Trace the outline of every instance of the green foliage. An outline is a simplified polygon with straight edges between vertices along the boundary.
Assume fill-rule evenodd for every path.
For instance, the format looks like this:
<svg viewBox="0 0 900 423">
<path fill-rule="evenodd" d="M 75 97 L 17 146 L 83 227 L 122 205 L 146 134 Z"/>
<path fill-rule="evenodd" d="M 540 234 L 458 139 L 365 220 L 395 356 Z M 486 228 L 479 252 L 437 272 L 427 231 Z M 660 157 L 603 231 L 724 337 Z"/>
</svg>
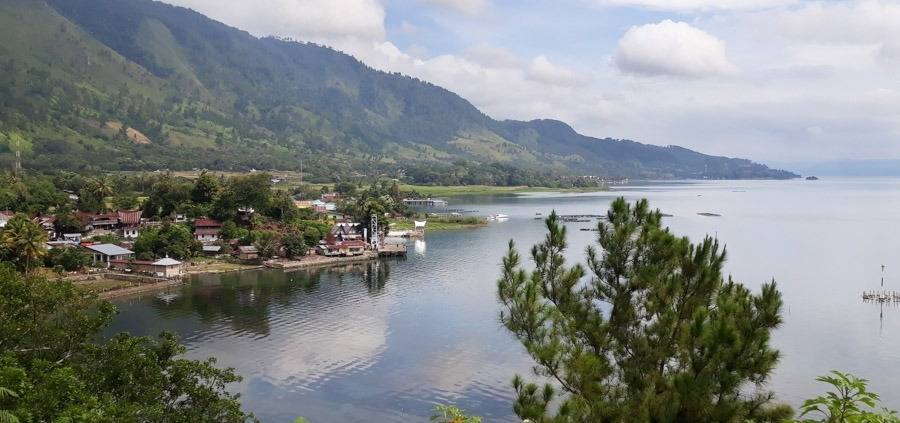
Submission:
<svg viewBox="0 0 900 423">
<path fill-rule="evenodd" d="M 281 240 L 281 244 L 287 257 L 292 258 L 302 256 L 306 254 L 309 248 L 309 247 L 303 234 L 294 232 L 283 236 Z"/>
<path fill-rule="evenodd" d="M 165 224 L 159 227 L 149 227 L 142 230 L 134 244 L 134 250 L 138 257 L 143 259 L 160 258 L 167 256 L 180 260 L 193 257 L 201 251 L 203 245 L 194 238 L 190 229 L 184 225 L 178 224 Z"/>
<path fill-rule="evenodd" d="M 585 282 L 586 270 L 581 265 L 565 266 L 566 230 L 554 213 L 546 221 L 548 236 L 530 252 L 535 265 L 532 273 L 520 268 L 520 257 L 512 244 L 503 262 L 503 275 L 498 284 L 499 296 L 504 305 L 500 320 L 517 337 L 536 362 L 537 374 L 555 379 L 562 393 L 561 397 L 550 384 L 542 388 L 517 378 L 513 383 L 518 395 L 514 408 L 520 417 L 540 422 L 599 421 L 779 421 L 791 416 L 789 407 L 772 405 L 773 394 L 762 389 L 780 354 L 769 345 L 771 331 L 780 326 L 782 301 L 774 283 L 763 285 L 761 293 L 753 295 L 746 287 L 721 276 L 725 255 L 718 242 L 708 237 L 697 245 L 676 236 L 661 226 L 661 213 L 650 210 L 646 199 L 631 205 L 621 198 L 614 201 L 608 213 L 609 223 L 598 223 L 598 250 L 590 246 L 587 251 L 587 267 L 592 277 Z M 757 384 L 756 389 L 748 389 L 747 384 Z M 558 397 L 558 408 L 551 410 Z"/>
<path fill-rule="evenodd" d="M 37 262 L 47 254 L 46 244 L 47 240 L 47 232 L 39 225 L 33 222 L 24 215 L 18 214 L 9 220 L 0 233 L 0 242 L 3 248 L 11 257 L 14 262 L 27 273 L 32 267 Z"/>
<path fill-rule="evenodd" d="M 0 266 L 0 386 L 18 395 L 0 399 L 4 411 L 22 421 L 87 422 L 141 421 L 154 422 L 244 422 L 252 418 L 240 410 L 238 395 L 227 393 L 226 386 L 241 379 L 230 369 L 217 369 L 214 360 L 197 361 L 181 358 L 185 350 L 171 334 L 163 334 L 155 339 L 120 334 L 105 342 L 97 343 L 100 333 L 109 323 L 116 311 L 109 302 L 98 302 L 95 296 L 67 281 L 22 276 L 6 266 Z"/>
<path fill-rule="evenodd" d="M 76 248 L 63 247 L 50 249 L 45 260 L 46 267 L 54 267 L 58 266 L 67 271 L 76 271 L 88 266 L 91 262 L 90 256 Z"/>
<path fill-rule="evenodd" d="M 59 210 L 66 210 L 69 206 L 68 197 L 55 186 L 51 178 L 39 175 L 26 175 L 22 177 L 14 177 L 13 175 L 0 173 L 0 210 L 9 210 L 28 214 L 49 213 Z"/>
<path fill-rule="evenodd" d="M 58 213 L 55 215 L 54 228 L 57 234 L 76 233 L 81 232 L 83 226 L 78 218 L 72 213 L 67 212 L 63 213 Z"/>
<path fill-rule="evenodd" d="M 191 199 L 191 185 L 168 175 L 166 175 L 154 183 L 149 193 L 149 197 L 142 208 L 147 217 L 171 217 Z"/>
<path fill-rule="evenodd" d="M 108 233 L 101 235 L 93 236 L 91 239 L 92 242 L 99 243 L 117 244 L 122 241 L 122 237 L 115 233 Z"/>
<path fill-rule="evenodd" d="M 452 406 L 439 404 L 435 406 L 435 411 L 430 420 L 437 423 L 481 423 L 482 421 L 481 417 L 470 416 L 466 415 L 464 411 L 454 406 Z"/>
<path fill-rule="evenodd" d="M 820 376 L 816 380 L 830 385 L 835 390 L 804 402 L 801 408 L 801 420 L 797 420 L 798 423 L 814 423 L 818 422 L 833 423 L 900 423 L 895 411 L 882 408 L 880 412 L 868 411 L 877 408 L 880 398 L 876 393 L 868 391 L 867 380 L 859 378 L 853 375 L 836 371 L 832 371 L 830 376 Z M 805 415 L 821 415 L 821 420 L 809 419 L 802 419 Z"/>
<path fill-rule="evenodd" d="M 194 184 L 191 190 L 191 199 L 194 203 L 203 204 L 211 204 L 218 193 L 221 187 L 219 180 L 213 175 L 206 171 L 202 171 L 194 182 Z"/>
<path fill-rule="evenodd" d="M 279 247 L 279 237 L 277 233 L 272 231 L 251 231 L 252 244 L 257 250 L 260 258 L 270 258 L 276 255 Z"/>
<path fill-rule="evenodd" d="M 114 197 L 113 202 L 113 207 L 117 210 L 133 210 L 139 207 L 139 202 L 136 196 L 129 194 L 123 195 L 118 195 Z"/>
<path fill-rule="evenodd" d="M 225 240 L 242 239 L 249 237 L 249 232 L 247 229 L 239 227 L 235 222 L 231 221 L 225 221 L 223 224 L 219 234 L 221 238 Z"/>
</svg>

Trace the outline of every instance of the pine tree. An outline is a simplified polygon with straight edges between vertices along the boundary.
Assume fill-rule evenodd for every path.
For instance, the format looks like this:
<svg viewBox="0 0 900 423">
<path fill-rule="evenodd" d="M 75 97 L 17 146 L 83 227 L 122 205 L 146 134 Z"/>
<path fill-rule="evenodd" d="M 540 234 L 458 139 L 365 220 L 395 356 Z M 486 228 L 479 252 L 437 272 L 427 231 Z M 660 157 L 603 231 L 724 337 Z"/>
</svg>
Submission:
<svg viewBox="0 0 900 423">
<path fill-rule="evenodd" d="M 662 227 L 660 211 L 651 211 L 645 199 L 632 206 L 621 197 L 612 203 L 607 222 L 598 223 L 598 249 L 587 248 L 587 270 L 580 265 L 566 266 L 563 254 L 566 248 L 566 231 L 554 212 L 546 221 L 548 236 L 530 252 L 536 268 L 530 273 L 520 268 L 520 258 L 512 242 L 503 263 L 503 275 L 497 285 L 504 308 L 500 320 L 517 337 L 536 362 L 536 373 L 553 379 L 557 388 L 549 384 L 541 388 L 516 376 L 513 384 L 518 394 L 514 409 L 520 417 L 537 422 L 714 422 L 779 421 L 790 416 L 790 408 L 772 404 L 773 395 L 762 387 L 778 360 L 780 354 L 769 345 L 771 331 L 780 325 L 782 300 L 774 282 L 763 285 L 760 294 L 752 294 L 746 287 L 721 276 L 726 254 L 717 241 L 708 237 L 696 245 Z M 560 389 L 564 393 L 556 410 L 551 410 Z"/>
</svg>

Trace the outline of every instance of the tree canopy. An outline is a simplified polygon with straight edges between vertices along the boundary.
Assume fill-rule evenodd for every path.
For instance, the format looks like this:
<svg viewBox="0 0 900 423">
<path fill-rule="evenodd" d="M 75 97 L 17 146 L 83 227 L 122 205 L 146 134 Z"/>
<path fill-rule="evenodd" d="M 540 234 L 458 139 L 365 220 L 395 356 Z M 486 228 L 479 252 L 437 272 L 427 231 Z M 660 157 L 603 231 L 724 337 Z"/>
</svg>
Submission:
<svg viewBox="0 0 900 423">
<path fill-rule="evenodd" d="M 502 323 L 517 337 L 536 362 L 536 372 L 555 381 L 542 387 L 516 378 L 513 383 L 518 395 L 514 408 L 518 416 L 538 422 L 720 422 L 779 421 L 791 416 L 790 408 L 773 404 L 773 394 L 763 388 L 780 355 L 770 344 L 770 332 L 781 324 L 782 300 L 774 282 L 763 285 L 758 295 L 721 274 L 726 253 L 717 240 L 707 237 L 696 245 L 662 227 L 660 211 L 652 211 L 645 199 L 631 205 L 621 198 L 613 202 L 606 221 L 598 224 L 597 246 L 587 249 L 587 269 L 580 265 L 567 266 L 563 254 L 566 248 L 566 230 L 554 213 L 546 221 L 548 232 L 545 240 L 531 249 L 534 271 L 521 269 L 521 259 L 512 242 L 503 262 L 503 274 L 498 283 L 499 297 L 503 304 Z"/>
<path fill-rule="evenodd" d="M 0 264 L 0 387 L 12 395 L 0 396 L 0 410 L 21 421 L 90 422 L 242 422 L 253 419 L 241 410 L 237 395 L 226 392 L 226 386 L 241 379 L 230 369 L 216 369 L 214 359 L 200 361 L 181 358 L 184 349 L 171 334 L 163 333 L 156 339 L 119 334 L 104 342 L 97 342 L 100 333 L 109 323 L 117 310 L 111 303 L 98 301 L 94 295 L 66 281 L 19 274 L 7 265 Z"/>
</svg>

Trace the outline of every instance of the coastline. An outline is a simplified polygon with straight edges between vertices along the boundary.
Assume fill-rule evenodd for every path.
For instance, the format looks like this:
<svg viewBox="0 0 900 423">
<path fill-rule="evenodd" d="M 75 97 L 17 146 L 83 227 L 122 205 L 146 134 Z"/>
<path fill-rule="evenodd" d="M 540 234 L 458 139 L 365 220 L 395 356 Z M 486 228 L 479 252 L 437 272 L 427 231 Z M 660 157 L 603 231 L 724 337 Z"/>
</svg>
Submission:
<svg viewBox="0 0 900 423">
<path fill-rule="evenodd" d="M 191 276 L 198 275 L 242 272 L 267 268 L 289 271 L 320 267 L 328 267 L 370 261 L 378 259 L 378 254 L 367 250 L 364 255 L 348 257 L 326 257 L 315 255 L 306 256 L 300 260 L 282 259 L 275 259 L 266 261 L 258 265 L 236 265 L 225 269 L 217 268 L 211 268 L 203 269 L 198 266 L 193 269 L 186 270 L 181 277 L 158 282 L 98 292 L 97 294 L 100 299 L 107 300 L 116 299 L 161 290 L 185 284 Z M 216 262 L 212 264 L 221 264 L 227 262 Z"/>
<path fill-rule="evenodd" d="M 545 192 L 591 192 L 612 191 L 608 186 L 585 187 L 573 188 L 560 188 L 544 187 L 522 186 L 499 186 L 477 185 L 460 185 L 452 186 L 430 185 L 421 185 L 401 184 L 400 189 L 404 191 L 415 191 L 423 195 L 433 197 L 449 197 L 473 195 L 512 195 L 524 193 Z"/>
</svg>

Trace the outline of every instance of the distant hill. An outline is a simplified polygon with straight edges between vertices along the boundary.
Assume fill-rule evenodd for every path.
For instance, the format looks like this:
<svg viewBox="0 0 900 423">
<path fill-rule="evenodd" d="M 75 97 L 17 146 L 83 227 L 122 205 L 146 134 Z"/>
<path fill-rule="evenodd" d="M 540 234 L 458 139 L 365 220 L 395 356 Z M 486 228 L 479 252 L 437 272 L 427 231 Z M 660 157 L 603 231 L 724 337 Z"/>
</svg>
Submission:
<svg viewBox="0 0 900 423">
<path fill-rule="evenodd" d="M 254 36 L 186 9 L 148 0 L 0 0 L 0 132 L 22 131 L 30 141 L 22 149 L 28 166 L 42 168 L 99 169 L 241 169 L 258 168 L 297 169 L 302 158 L 309 172 L 348 174 L 451 163 L 496 164 L 552 172 L 642 178 L 788 178 L 796 175 L 745 160 L 705 155 L 675 146 L 661 147 L 624 140 L 600 139 L 580 135 L 562 121 L 496 121 L 453 92 L 415 78 L 374 70 L 348 55 L 323 46 Z M 12 161 L 12 146 L 0 136 L 0 162 Z"/>
</svg>

